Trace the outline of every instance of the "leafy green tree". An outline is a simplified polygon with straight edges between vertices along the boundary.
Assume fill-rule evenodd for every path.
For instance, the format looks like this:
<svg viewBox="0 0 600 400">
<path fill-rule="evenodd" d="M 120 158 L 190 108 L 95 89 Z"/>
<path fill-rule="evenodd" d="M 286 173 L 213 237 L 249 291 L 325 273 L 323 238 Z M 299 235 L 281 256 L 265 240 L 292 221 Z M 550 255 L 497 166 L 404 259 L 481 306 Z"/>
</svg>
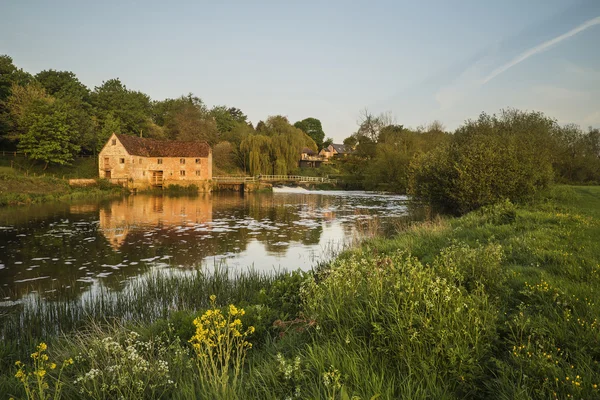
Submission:
<svg viewBox="0 0 600 400">
<path fill-rule="evenodd" d="M 343 140 L 343 144 L 346 146 L 352 147 L 356 146 L 357 142 L 358 142 L 356 136 L 352 135 Z M 329 137 L 328 139 L 330 139 Z M 326 147 L 325 145 L 324 147 Z"/>
<path fill-rule="evenodd" d="M 121 132 L 121 123 L 119 119 L 113 115 L 115 113 L 109 112 L 105 117 L 96 139 L 96 151 L 100 152 L 112 134 Z"/>
<path fill-rule="evenodd" d="M 318 119 L 311 117 L 305 119 L 301 121 L 297 121 L 294 125 L 295 127 L 300 129 L 311 137 L 314 141 L 319 149 L 323 148 L 323 143 L 325 136 L 322 126 L 321 121 Z"/>
<path fill-rule="evenodd" d="M 6 134 L 5 138 L 11 141 L 17 141 L 26 128 L 23 122 L 24 117 L 33 104 L 41 100 L 50 102 L 54 99 L 47 94 L 38 82 L 33 82 L 24 86 L 14 83 L 11 85 L 11 94 L 5 103 L 6 108 L 10 115 L 11 125 L 11 131 Z"/>
<path fill-rule="evenodd" d="M 73 111 L 66 102 L 59 101 L 36 100 L 28 109 L 23 117 L 23 124 L 26 132 L 21 135 L 18 147 L 30 159 L 43 161 L 45 165 L 44 170 L 50 163 L 63 165 L 71 163 L 74 157 L 79 152 L 80 147 L 77 143 L 76 123 L 73 117 Z"/>
<path fill-rule="evenodd" d="M 273 116 L 268 118 L 266 122 L 260 123 L 261 129 L 260 133 L 249 135 L 240 142 L 240 158 L 242 162 L 241 166 L 251 174 L 286 174 L 293 173 L 298 167 L 298 163 L 302 149 L 306 146 L 316 150 L 316 145 L 312 139 L 301 130 L 291 125 L 285 116 Z"/>
<path fill-rule="evenodd" d="M 262 120 L 258 122 L 255 128 L 256 132 L 262 133 L 263 132 L 267 129 L 266 126 L 265 122 L 263 122 Z"/>
<path fill-rule="evenodd" d="M 90 92 L 88 88 L 80 82 L 74 73 L 70 71 L 58 71 L 50 69 L 42 71 L 35 75 L 35 79 L 38 81 L 48 94 L 57 98 L 74 102 L 79 105 L 82 103 L 89 103 Z"/>
<path fill-rule="evenodd" d="M 33 81 L 33 77 L 28 73 L 16 67 L 13 62 L 12 58 L 7 55 L 0 55 L 0 146 L 2 146 L 2 141 L 14 141 L 15 134 L 14 130 L 19 128 L 16 125 L 14 114 L 10 113 L 9 98 L 11 97 L 13 88 L 17 87 L 26 86 Z"/>
<path fill-rule="evenodd" d="M 557 126 L 556 122 L 539 113 L 531 112 L 523 112 L 511 109 L 502 111 L 499 115 L 482 114 L 477 121 L 469 121 L 457 130 L 448 144 L 441 146 L 435 151 L 417 157 L 411 166 L 410 181 L 410 192 L 416 196 L 429 201 L 433 204 L 454 213 L 462 213 L 506 199 L 517 201 L 532 195 L 549 184 L 553 179 L 551 141 Z"/>
<path fill-rule="evenodd" d="M 333 138 L 329 137 L 328 138 L 327 137 L 323 143 L 323 148 L 325 148 L 332 144 L 333 144 Z"/>
<path fill-rule="evenodd" d="M 119 79 L 112 79 L 105 82 L 94 90 L 90 96 L 91 104 L 95 107 L 98 119 L 102 122 L 110 112 L 121 121 L 121 128 L 123 133 L 138 135 L 150 126 L 152 114 L 152 107 L 150 99 L 147 95 L 141 92 L 129 90 L 123 85 Z"/>
<path fill-rule="evenodd" d="M 210 111 L 210 116 L 214 118 L 216 122 L 218 130 L 221 136 L 225 135 L 235 129 L 241 125 L 247 125 L 247 117 L 240 109 L 232 107 L 220 106 L 214 106 Z"/>
</svg>

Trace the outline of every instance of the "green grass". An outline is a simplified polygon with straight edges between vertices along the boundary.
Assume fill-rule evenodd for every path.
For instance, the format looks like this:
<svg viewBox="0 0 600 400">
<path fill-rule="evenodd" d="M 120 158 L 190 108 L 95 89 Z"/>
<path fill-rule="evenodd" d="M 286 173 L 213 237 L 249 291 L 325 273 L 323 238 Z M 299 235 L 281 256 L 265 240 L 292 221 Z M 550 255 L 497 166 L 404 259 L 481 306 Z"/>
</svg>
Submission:
<svg viewBox="0 0 600 400">
<path fill-rule="evenodd" d="M 0 206 L 40 203 L 55 201 L 69 201 L 84 198 L 106 197 L 107 196 L 122 195 L 123 191 L 121 187 L 111 185 L 107 182 L 100 182 L 98 186 L 75 188 L 69 186 L 67 178 L 63 179 L 47 173 L 40 174 L 34 173 L 30 173 L 26 174 L 16 169 L 8 167 L 0 167 Z"/>
<path fill-rule="evenodd" d="M 20 155 L 14 156 L 9 156 L 10 153 L 7 153 L 3 156 L 0 155 L 0 169 L 5 168 L 13 168 L 20 173 L 32 176 L 50 176 L 58 178 L 94 178 L 98 177 L 97 157 L 76 157 L 70 165 L 50 165 L 44 170 L 45 163 L 30 160 L 25 157 Z"/>
<path fill-rule="evenodd" d="M 390 239 L 375 238 L 309 274 L 283 274 L 268 276 L 250 272 L 234 276 L 223 270 L 214 274 L 190 272 L 187 277 L 159 274 L 134 282 L 131 290 L 115 295 L 108 292 L 83 307 L 66 298 L 43 308 L 32 307 L 19 324 L 3 317 L 5 340 L 3 344 L 0 392 L 20 395 L 18 381 L 11 376 L 11 365 L 19 358 L 26 358 L 38 341 L 49 340 L 51 358 L 59 360 L 80 354 L 86 355 L 64 374 L 66 398 L 77 397 L 76 379 L 89 371 L 93 362 L 88 353 L 104 339 L 126 343 L 128 330 L 139 332 L 141 341 L 152 341 L 149 368 L 155 368 L 159 359 L 168 364 L 170 376 L 177 388 L 158 382 L 166 398 L 186 399 L 201 398 L 277 399 L 285 398 L 362 399 L 380 398 L 441 399 L 600 399 L 600 250 L 600 187 L 562 187 L 555 187 L 529 204 L 515 205 L 505 202 L 456 218 L 436 218 L 427 222 L 398 226 L 399 234 Z M 232 303 L 246 308 L 243 324 L 256 326 L 242 382 L 223 396 L 212 393 L 195 368 L 187 341 L 193 333 L 192 319 L 205 311 L 209 294 L 216 294 L 220 307 Z M 98 348 L 108 365 L 118 357 Z M 155 373 L 146 380 L 158 383 Z M 64 335 L 57 335 L 56 328 L 61 327 Z"/>
</svg>

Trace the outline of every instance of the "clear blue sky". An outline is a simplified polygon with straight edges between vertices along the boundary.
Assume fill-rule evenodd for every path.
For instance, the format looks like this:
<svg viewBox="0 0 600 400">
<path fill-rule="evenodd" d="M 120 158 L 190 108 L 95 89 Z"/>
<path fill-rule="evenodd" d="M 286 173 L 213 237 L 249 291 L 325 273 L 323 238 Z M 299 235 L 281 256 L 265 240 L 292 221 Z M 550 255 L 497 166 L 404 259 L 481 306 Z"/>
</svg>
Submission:
<svg viewBox="0 0 600 400">
<path fill-rule="evenodd" d="M 291 122 L 311 116 L 322 120 L 326 134 L 339 141 L 354 132 L 360 111 L 366 107 L 374 113 L 391 111 L 398 123 L 414 127 L 439 118 L 450 130 L 483 111 L 491 113 L 508 106 L 544 112 L 561 122 L 600 127 L 600 0 L 495 0 L 353 1 L 169 1 L 3 0 L 0 4 L 0 54 L 9 54 L 17 65 L 33 74 L 49 68 L 73 71 L 90 89 L 118 76 L 130 89 L 141 90 L 157 100 L 193 92 L 209 105 L 222 104 L 241 108 L 254 123 L 273 114 L 287 115 Z"/>
</svg>

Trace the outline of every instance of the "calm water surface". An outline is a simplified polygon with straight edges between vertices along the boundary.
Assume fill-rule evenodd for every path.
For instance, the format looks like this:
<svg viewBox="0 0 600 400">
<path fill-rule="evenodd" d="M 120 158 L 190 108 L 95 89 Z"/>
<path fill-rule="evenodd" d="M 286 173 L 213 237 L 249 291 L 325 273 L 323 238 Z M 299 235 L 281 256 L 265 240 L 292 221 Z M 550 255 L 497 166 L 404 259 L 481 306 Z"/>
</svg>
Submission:
<svg viewBox="0 0 600 400">
<path fill-rule="evenodd" d="M 199 266 L 211 267 L 222 264 L 230 268 L 252 268 L 265 271 L 288 269 L 308 269 L 332 256 L 344 246 L 375 229 L 382 229 L 408 213 L 406 197 L 362 192 L 322 192 L 290 189 L 268 194 L 215 194 L 196 197 L 132 196 L 112 201 L 97 203 L 57 204 L 0 209 L 0 306 L 9 305 L 33 292 L 49 297 L 62 290 L 76 288 L 84 292 L 98 282 L 116 288 L 124 282 L 154 268 L 188 269 Z"/>
</svg>

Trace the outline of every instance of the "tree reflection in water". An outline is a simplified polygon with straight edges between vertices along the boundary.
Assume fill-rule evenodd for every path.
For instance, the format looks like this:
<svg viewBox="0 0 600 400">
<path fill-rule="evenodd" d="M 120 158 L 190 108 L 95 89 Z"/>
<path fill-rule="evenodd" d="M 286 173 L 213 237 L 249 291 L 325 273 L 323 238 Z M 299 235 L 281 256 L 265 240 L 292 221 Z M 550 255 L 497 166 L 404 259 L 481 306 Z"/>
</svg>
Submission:
<svg viewBox="0 0 600 400">
<path fill-rule="evenodd" d="M 15 300 L 33 291 L 45 292 L 48 298 L 58 291 L 71 290 L 78 291 L 85 290 L 91 282 L 101 281 L 104 285 L 118 290 L 124 280 L 139 275 L 156 266 L 191 268 L 201 265 L 212 265 L 223 258 L 228 266 L 243 268 L 251 266 L 259 270 L 311 268 L 335 248 L 352 239 L 375 217 L 393 218 L 406 214 L 406 198 L 399 196 L 338 193 L 319 194 L 307 193 L 239 194 L 215 194 L 192 197 L 176 197 L 136 195 L 117 200 L 90 204 L 64 204 L 42 205 L 4 210 L 0 215 L 0 289 L 5 300 Z"/>
</svg>

